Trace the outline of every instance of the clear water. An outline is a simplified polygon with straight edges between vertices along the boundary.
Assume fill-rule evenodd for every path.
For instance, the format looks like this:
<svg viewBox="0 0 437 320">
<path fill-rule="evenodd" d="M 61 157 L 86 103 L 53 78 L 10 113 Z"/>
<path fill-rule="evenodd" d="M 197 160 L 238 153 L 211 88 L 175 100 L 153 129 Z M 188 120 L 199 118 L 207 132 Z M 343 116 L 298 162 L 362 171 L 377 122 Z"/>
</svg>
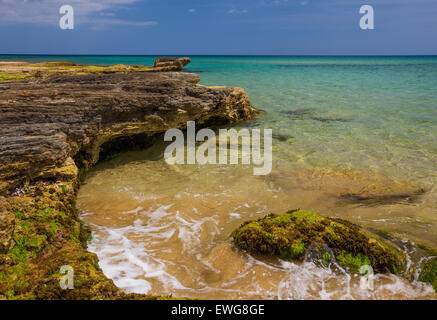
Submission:
<svg viewBox="0 0 437 320">
<path fill-rule="evenodd" d="M 234 250 L 228 237 L 231 231 L 242 222 L 273 212 L 279 212 L 298 207 L 317 211 L 325 215 L 345 218 L 367 227 L 386 230 L 397 237 L 437 248 L 437 193 L 435 188 L 437 169 L 437 57 L 193 57 L 186 71 L 200 73 L 201 84 L 238 86 L 246 90 L 254 106 L 265 110 L 268 114 L 253 124 L 255 128 L 270 128 L 284 139 L 274 139 L 273 147 L 274 173 L 269 177 L 253 177 L 251 169 L 241 166 L 167 166 L 162 159 L 162 144 L 141 152 L 131 152 L 96 167 L 80 191 L 78 205 L 83 212 L 83 219 L 92 226 L 95 237 L 90 248 L 98 254 L 102 268 L 121 287 L 129 291 L 207 298 L 253 298 L 356 299 L 436 298 L 430 287 L 398 277 L 378 276 L 376 290 L 370 293 L 360 291 L 358 279 L 320 269 L 313 266 L 262 260 Z M 340 203 L 330 196 L 340 185 L 346 188 L 369 177 L 381 185 L 385 184 L 383 176 L 422 186 L 428 191 L 413 203 L 408 201 L 368 206 Z M 24 57 L 32 61 L 58 60 L 97 64 L 129 63 L 152 65 L 154 57 L 81 57 Z M 302 176 L 298 185 L 291 177 Z"/>
</svg>

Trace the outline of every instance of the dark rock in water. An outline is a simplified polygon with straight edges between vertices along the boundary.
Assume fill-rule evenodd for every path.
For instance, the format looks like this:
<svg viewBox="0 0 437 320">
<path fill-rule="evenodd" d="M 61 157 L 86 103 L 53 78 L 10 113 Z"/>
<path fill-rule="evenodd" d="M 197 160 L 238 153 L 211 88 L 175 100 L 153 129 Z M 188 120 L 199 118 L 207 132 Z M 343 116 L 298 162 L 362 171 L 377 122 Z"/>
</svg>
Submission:
<svg viewBox="0 0 437 320">
<path fill-rule="evenodd" d="M 376 194 L 363 195 L 365 194 L 344 194 L 340 195 L 339 200 L 343 202 L 355 203 L 360 204 L 365 204 L 369 206 L 374 205 L 389 204 L 393 204 L 398 203 L 402 201 L 411 202 L 415 202 L 419 197 L 425 193 L 425 189 L 420 188 L 410 193 Z"/>
<path fill-rule="evenodd" d="M 411 182 L 398 180 L 387 176 L 375 173 L 358 170 L 340 170 L 316 169 L 314 170 L 288 171 L 277 173 L 272 173 L 268 177 L 273 183 L 286 191 L 292 192 L 302 190 L 315 190 L 328 198 L 333 198 L 337 200 L 339 205 L 354 204 L 359 204 L 369 206 L 390 204 L 416 200 L 427 191 L 421 186 Z"/>
<path fill-rule="evenodd" d="M 425 282 L 430 283 L 433 287 L 436 292 L 437 292 L 437 257 L 435 257 L 426 262 L 422 269 L 422 270 L 419 276 L 419 280 Z"/>
<path fill-rule="evenodd" d="M 291 116 L 300 117 L 306 116 L 310 115 L 314 113 L 314 109 L 310 108 L 301 108 L 303 109 L 287 110 L 281 110 L 280 113 L 283 114 Z"/>
<path fill-rule="evenodd" d="M 235 245 L 241 249 L 246 250 L 250 253 L 273 255 L 285 260 L 293 260 L 302 261 L 305 257 L 320 260 L 321 264 L 325 266 L 334 260 L 340 265 L 352 273 L 357 273 L 362 266 L 368 265 L 372 266 L 375 272 L 392 273 L 398 274 L 406 268 L 406 258 L 402 251 L 393 244 L 345 220 L 325 218 L 316 213 L 302 210 L 293 210 L 281 215 L 271 214 L 258 220 L 244 223 L 232 233 Z"/>
<path fill-rule="evenodd" d="M 305 119 L 317 121 L 322 122 L 346 122 L 350 121 L 350 117 L 345 117 L 334 114 L 317 114 L 315 109 L 311 108 L 301 108 L 303 109 L 288 110 L 284 110 L 280 111 L 280 113 L 288 116 L 291 116 L 298 119 Z"/>
<path fill-rule="evenodd" d="M 346 118 L 336 117 L 327 117 L 313 116 L 315 117 L 310 117 L 308 118 L 316 121 L 325 122 L 346 122 L 350 121 L 350 120 Z"/>
<path fill-rule="evenodd" d="M 276 139 L 280 141 L 287 141 L 293 138 L 293 136 L 285 134 L 277 134 L 273 133 L 272 137 L 275 139 Z"/>
<path fill-rule="evenodd" d="M 177 71 L 181 71 L 183 68 L 185 66 L 191 62 L 190 58 L 186 57 L 181 58 L 167 57 L 158 57 L 155 59 L 154 66 L 155 68 L 170 67 L 174 70 Z"/>
</svg>

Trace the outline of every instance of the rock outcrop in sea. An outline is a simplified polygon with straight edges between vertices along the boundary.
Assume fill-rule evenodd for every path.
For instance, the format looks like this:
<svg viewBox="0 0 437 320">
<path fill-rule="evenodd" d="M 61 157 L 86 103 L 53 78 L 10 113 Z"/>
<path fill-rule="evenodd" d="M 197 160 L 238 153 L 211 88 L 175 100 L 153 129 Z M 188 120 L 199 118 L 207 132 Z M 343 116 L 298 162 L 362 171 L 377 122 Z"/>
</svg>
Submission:
<svg viewBox="0 0 437 320">
<path fill-rule="evenodd" d="M 154 66 L 156 68 L 166 68 L 168 67 L 173 68 L 177 71 L 183 70 L 181 69 L 191 62 L 190 58 L 186 57 L 181 58 L 165 57 L 158 57 L 155 59 Z"/>
<path fill-rule="evenodd" d="M 406 258 L 403 252 L 392 243 L 387 241 L 376 235 L 371 234 L 365 230 L 345 220 L 321 217 L 318 213 L 298 209 L 279 215 L 272 214 L 255 221 L 250 221 L 243 224 L 232 233 L 235 246 L 254 254 L 262 254 L 276 256 L 286 260 L 302 261 L 308 259 L 323 266 L 327 266 L 335 263 L 352 273 L 358 273 L 361 267 L 370 265 L 375 272 L 390 273 L 398 274 L 406 270 Z"/>
</svg>

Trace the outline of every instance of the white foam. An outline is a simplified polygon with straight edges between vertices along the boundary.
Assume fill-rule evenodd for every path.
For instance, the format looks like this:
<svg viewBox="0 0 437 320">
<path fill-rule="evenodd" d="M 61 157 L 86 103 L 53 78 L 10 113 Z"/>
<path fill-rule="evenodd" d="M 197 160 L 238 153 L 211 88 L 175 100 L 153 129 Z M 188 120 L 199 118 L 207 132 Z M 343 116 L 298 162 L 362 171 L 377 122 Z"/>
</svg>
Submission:
<svg viewBox="0 0 437 320">
<path fill-rule="evenodd" d="M 209 234 L 212 238 L 219 232 L 216 221 L 213 216 L 200 219 L 195 219 L 185 216 L 178 211 L 170 212 L 171 205 L 158 207 L 155 211 L 143 212 L 148 219 L 146 223 L 140 219 L 136 219 L 131 226 L 116 229 L 93 225 L 93 229 L 99 232 L 103 236 L 95 236 L 89 247 L 90 251 L 98 254 L 101 268 L 108 277 L 113 279 L 115 284 L 128 292 L 147 293 L 152 289 L 152 284 L 145 279 L 152 279 L 159 282 L 165 290 L 188 290 L 176 278 L 167 271 L 167 266 L 175 263 L 157 258 L 164 250 L 155 250 L 149 247 L 155 243 L 159 243 L 170 239 L 177 232 L 182 242 L 184 251 L 195 252 L 201 243 L 200 237 L 204 229 L 210 230 Z M 139 207 L 130 213 L 137 213 L 144 209 Z"/>
<path fill-rule="evenodd" d="M 297 300 L 302 299 L 320 299 L 324 300 L 335 299 L 420 299 L 433 294 L 433 288 L 428 284 L 416 281 L 410 282 L 403 278 L 395 275 L 376 274 L 374 278 L 374 290 L 364 289 L 360 286 L 360 275 L 352 276 L 345 272 L 338 272 L 328 268 L 321 268 L 310 262 L 306 262 L 301 265 L 289 262 L 285 262 L 281 265 L 288 270 L 288 275 L 283 279 L 279 285 L 277 294 L 279 299 L 293 299 Z"/>
<path fill-rule="evenodd" d="M 246 254 L 241 255 L 242 267 L 220 282 L 208 282 L 188 265 L 183 265 L 179 261 L 167 260 L 166 252 L 174 255 L 173 250 L 180 250 L 182 255 L 192 255 L 206 269 L 213 272 L 220 278 L 222 270 L 203 259 L 202 250 L 206 244 L 211 246 L 223 227 L 219 225 L 217 216 L 201 217 L 186 214 L 178 210 L 173 209 L 173 203 L 153 210 L 146 210 L 140 206 L 130 212 L 139 216 L 131 225 L 120 228 L 109 228 L 92 224 L 94 238 L 89 247 L 91 251 L 98 254 L 102 270 L 118 286 L 128 292 L 149 293 L 157 286 L 162 293 L 173 293 L 177 291 L 180 295 L 195 297 L 202 294 L 206 297 L 213 296 L 225 296 L 241 298 L 256 297 L 268 299 L 404 299 L 413 299 L 433 296 L 432 286 L 416 281 L 411 281 L 392 275 L 375 275 L 373 291 L 365 290 L 360 287 L 360 277 L 352 276 L 336 265 L 334 269 L 317 267 L 313 262 L 306 262 L 302 264 L 287 262 L 266 263 Z M 275 274 L 277 279 L 284 275 L 279 283 L 269 283 L 269 274 Z M 186 278 L 177 279 L 171 270 L 182 270 Z M 242 218 L 238 212 L 232 212 L 228 215 L 233 218 Z M 170 248 L 162 249 L 162 244 L 168 242 Z M 181 249 L 170 244 L 180 243 Z M 411 264 L 410 254 L 406 252 L 410 266 Z M 194 280 L 187 284 L 187 279 Z M 239 208 L 248 207 L 244 205 Z"/>
<path fill-rule="evenodd" d="M 177 289 L 186 289 L 175 277 L 166 271 L 167 262 L 159 259 L 154 256 L 153 250 L 147 250 L 143 243 L 130 240 L 129 236 L 149 233 L 159 238 L 170 238 L 174 230 L 161 231 L 166 229 L 169 225 L 161 226 L 144 226 L 140 220 L 136 220 L 133 225 L 127 227 L 116 229 L 111 229 L 99 226 L 93 226 L 93 229 L 98 230 L 106 236 L 102 237 L 95 236 L 89 247 L 90 251 L 97 253 L 99 257 L 101 267 L 103 271 L 108 277 L 113 279 L 115 284 L 128 292 L 147 293 L 153 288 L 150 283 L 143 278 L 153 278 L 163 283 L 165 288 L 170 290 Z"/>
</svg>

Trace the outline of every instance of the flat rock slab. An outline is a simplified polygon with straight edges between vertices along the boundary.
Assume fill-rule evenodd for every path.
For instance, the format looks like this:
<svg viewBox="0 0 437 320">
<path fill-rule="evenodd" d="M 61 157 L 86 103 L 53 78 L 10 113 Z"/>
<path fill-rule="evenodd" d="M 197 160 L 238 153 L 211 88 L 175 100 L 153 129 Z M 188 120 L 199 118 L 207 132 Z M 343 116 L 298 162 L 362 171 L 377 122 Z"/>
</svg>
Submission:
<svg viewBox="0 0 437 320">
<path fill-rule="evenodd" d="M 329 197 L 337 198 L 340 202 L 349 203 L 358 203 L 370 205 L 393 203 L 401 201 L 412 201 L 425 192 L 423 187 L 414 183 L 399 180 L 379 174 L 357 170 L 344 170 L 316 169 L 315 170 L 289 171 L 278 173 L 272 173 L 268 179 L 276 186 L 280 186 L 284 191 L 295 192 L 302 190 L 311 190 L 319 192 Z"/>
<path fill-rule="evenodd" d="M 143 134 L 148 137 L 172 128 L 184 128 L 188 120 L 194 120 L 199 127 L 208 125 L 227 124 L 252 119 L 255 111 L 243 89 L 230 87 L 217 87 L 211 88 L 198 85 L 199 75 L 180 72 L 133 72 L 122 74 L 116 73 L 50 77 L 46 79 L 17 82 L 0 83 L 0 137 L 2 141 L 0 145 L 0 193 L 23 182 L 23 179 L 33 179 L 37 177 L 50 177 L 55 169 L 69 166 L 72 159 L 80 153 L 87 166 L 95 164 L 98 160 L 101 145 L 116 138 Z"/>
</svg>

